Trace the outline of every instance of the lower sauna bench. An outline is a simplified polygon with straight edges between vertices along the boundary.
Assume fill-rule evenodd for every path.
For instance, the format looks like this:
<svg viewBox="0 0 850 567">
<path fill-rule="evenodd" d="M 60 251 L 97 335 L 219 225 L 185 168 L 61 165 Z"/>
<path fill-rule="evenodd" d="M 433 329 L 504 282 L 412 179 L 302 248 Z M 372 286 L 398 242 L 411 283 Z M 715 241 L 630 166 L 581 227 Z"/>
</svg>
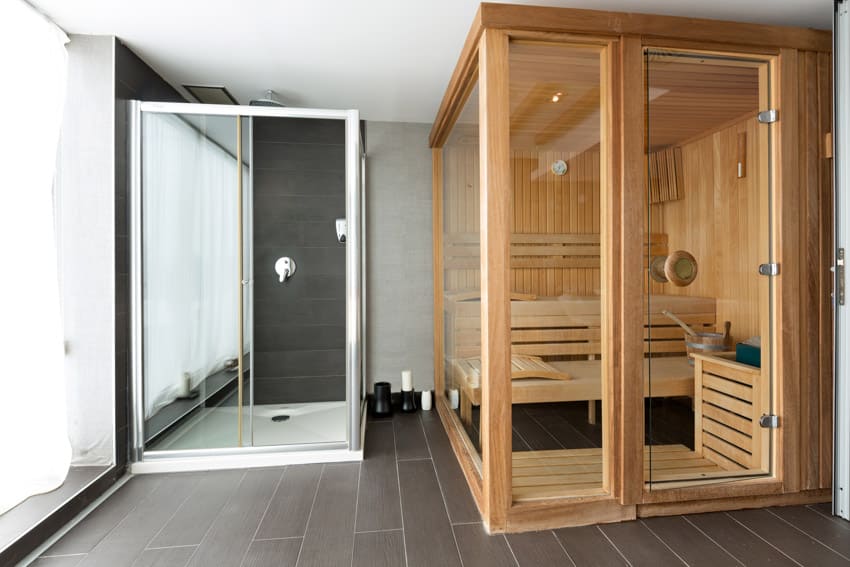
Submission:
<svg viewBox="0 0 850 567">
<path fill-rule="evenodd" d="M 513 452 L 512 492 L 514 502 L 557 497 L 594 495 L 602 493 L 602 448 L 597 448 Z M 713 478 L 720 479 L 736 476 L 740 471 L 725 469 L 721 465 L 699 455 L 684 445 L 655 445 L 644 447 L 644 480 L 670 482 L 671 487 L 675 484 L 686 484 L 690 481 L 702 482 Z"/>
</svg>

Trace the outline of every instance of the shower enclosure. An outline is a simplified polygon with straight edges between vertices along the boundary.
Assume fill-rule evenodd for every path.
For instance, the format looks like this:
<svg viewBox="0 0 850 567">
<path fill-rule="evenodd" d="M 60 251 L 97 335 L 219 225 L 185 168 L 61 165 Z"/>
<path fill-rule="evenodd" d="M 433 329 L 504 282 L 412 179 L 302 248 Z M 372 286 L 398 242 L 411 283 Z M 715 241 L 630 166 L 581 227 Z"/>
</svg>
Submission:
<svg viewBox="0 0 850 567">
<path fill-rule="evenodd" d="M 364 393 L 362 345 L 363 235 L 363 148 L 358 111 L 347 111 L 197 104 L 132 102 L 130 164 L 131 288 L 133 411 L 132 457 L 134 472 L 277 464 L 360 458 Z"/>
</svg>

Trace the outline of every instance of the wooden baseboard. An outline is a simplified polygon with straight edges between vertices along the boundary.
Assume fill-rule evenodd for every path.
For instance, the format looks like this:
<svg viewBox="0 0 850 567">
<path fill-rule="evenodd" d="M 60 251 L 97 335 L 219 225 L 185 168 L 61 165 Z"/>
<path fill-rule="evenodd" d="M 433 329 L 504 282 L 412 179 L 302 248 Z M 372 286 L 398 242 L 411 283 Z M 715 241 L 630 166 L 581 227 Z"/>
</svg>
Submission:
<svg viewBox="0 0 850 567">
<path fill-rule="evenodd" d="M 508 513 L 506 532 L 514 533 L 606 523 L 613 523 L 636 519 L 636 509 L 634 505 L 623 506 L 618 500 L 610 496 L 593 499 L 558 499 L 513 504 Z"/>
<path fill-rule="evenodd" d="M 701 513 L 760 508 L 772 506 L 783 506 L 811 504 L 831 501 L 832 495 L 831 489 L 820 489 L 808 491 L 782 494 L 763 495 L 706 500 L 643 504 L 637 505 L 637 517 L 646 517 L 665 516 L 681 514 Z"/>
</svg>

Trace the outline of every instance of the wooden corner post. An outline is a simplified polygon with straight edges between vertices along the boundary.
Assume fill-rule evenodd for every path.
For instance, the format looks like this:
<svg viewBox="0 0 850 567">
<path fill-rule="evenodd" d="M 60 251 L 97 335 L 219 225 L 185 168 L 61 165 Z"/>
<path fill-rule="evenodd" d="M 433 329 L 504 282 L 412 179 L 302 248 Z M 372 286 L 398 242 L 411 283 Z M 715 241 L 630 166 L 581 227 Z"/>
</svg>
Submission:
<svg viewBox="0 0 850 567">
<path fill-rule="evenodd" d="M 510 322 L 510 255 L 511 181 L 509 151 L 509 86 L 508 37 L 503 31 L 485 30 L 479 44 L 480 151 L 481 313 L 481 358 L 482 382 L 481 433 L 483 496 L 482 508 L 485 523 L 491 532 L 503 532 L 507 526 L 507 513 L 511 503 L 512 448 L 511 443 Z"/>
<path fill-rule="evenodd" d="M 644 97 L 644 69 L 643 52 L 640 37 L 622 37 L 620 56 L 621 79 L 620 84 L 620 123 L 622 158 L 620 189 L 621 205 L 620 212 L 621 262 L 620 269 L 622 321 L 620 341 L 622 361 L 620 381 L 621 421 L 619 425 L 621 455 L 619 475 L 621 504 L 635 504 L 641 502 L 643 482 L 644 408 L 643 320 L 644 316 L 643 260 L 643 236 L 648 227 L 644 227 L 644 209 L 647 199 L 643 197 L 645 179 L 644 162 L 645 106 Z"/>
</svg>

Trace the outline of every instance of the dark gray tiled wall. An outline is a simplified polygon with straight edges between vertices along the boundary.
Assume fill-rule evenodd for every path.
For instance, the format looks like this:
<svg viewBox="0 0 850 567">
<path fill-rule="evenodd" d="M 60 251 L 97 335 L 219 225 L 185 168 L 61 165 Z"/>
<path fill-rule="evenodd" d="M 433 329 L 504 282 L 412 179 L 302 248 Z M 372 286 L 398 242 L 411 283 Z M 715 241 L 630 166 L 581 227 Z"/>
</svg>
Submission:
<svg viewBox="0 0 850 567">
<path fill-rule="evenodd" d="M 253 125 L 254 223 L 254 338 L 255 403 L 261 404 L 345 400 L 345 246 L 336 242 L 335 219 L 345 217 L 345 134 L 343 121 L 266 118 L 256 118 Z M 273 268 L 276 258 L 290 255 L 297 264 L 296 274 L 288 283 L 280 283 Z"/>
</svg>

